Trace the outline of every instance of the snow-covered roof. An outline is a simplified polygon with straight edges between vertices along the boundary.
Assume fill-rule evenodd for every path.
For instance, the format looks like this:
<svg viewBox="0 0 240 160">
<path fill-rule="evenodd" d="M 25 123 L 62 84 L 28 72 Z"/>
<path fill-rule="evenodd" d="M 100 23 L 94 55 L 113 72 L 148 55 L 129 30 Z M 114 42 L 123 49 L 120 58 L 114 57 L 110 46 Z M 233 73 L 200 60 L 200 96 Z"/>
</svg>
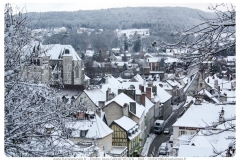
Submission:
<svg viewBox="0 0 240 160">
<path fill-rule="evenodd" d="M 161 89 L 162 88 L 165 90 L 172 90 L 173 89 L 172 86 L 167 83 L 163 82 L 158 81 L 160 82 L 158 82 L 154 81 L 153 84 L 155 85 L 159 85 L 157 86 L 162 85 Z"/>
<path fill-rule="evenodd" d="M 153 85 L 156 85 L 157 87 L 157 94 L 154 98 L 154 101 L 157 102 L 158 100 L 162 103 L 164 103 L 168 100 L 171 99 L 172 96 L 166 91 L 162 88 L 159 86 L 158 82 L 155 82 L 154 80 Z"/>
<path fill-rule="evenodd" d="M 218 122 L 219 118 L 219 114 L 223 108 L 225 112 L 224 113 L 224 118 L 232 118 L 235 114 L 236 116 L 236 106 L 227 104 L 225 105 L 217 105 L 210 103 L 204 103 L 201 105 L 196 105 L 192 104 L 189 108 L 182 116 L 182 117 L 177 120 L 173 125 L 174 126 L 190 127 L 201 128 L 205 128 L 206 126 L 206 124 L 213 125 L 214 122 Z M 216 128 L 220 128 L 223 126 L 219 126 Z M 233 121 L 233 125 L 235 122 L 236 121 Z"/>
<path fill-rule="evenodd" d="M 131 87 L 134 87 L 135 91 L 135 94 L 141 94 L 141 92 L 139 88 L 139 85 L 143 83 L 137 82 L 123 82 L 117 87 L 120 89 L 131 89 Z"/>
<path fill-rule="evenodd" d="M 42 54 L 42 56 L 47 55 L 51 56 L 50 57 L 50 59 L 54 60 L 58 60 L 60 56 L 72 56 L 73 60 L 81 60 L 81 59 L 78 55 L 74 49 L 71 45 L 66 45 L 56 44 L 52 44 L 50 45 L 43 45 L 43 48 L 50 49 L 44 54 Z M 69 54 L 65 52 L 67 48 L 69 50 Z"/>
<path fill-rule="evenodd" d="M 140 83 L 143 84 L 144 80 L 139 74 L 138 74 L 133 77 L 133 78 Z"/>
<path fill-rule="evenodd" d="M 122 93 L 118 95 L 111 100 L 106 103 L 105 106 L 106 106 L 111 103 L 114 102 L 115 102 L 121 106 L 122 108 L 126 102 L 127 103 L 130 105 L 130 102 L 135 102 L 136 104 L 136 114 L 135 114 L 131 112 L 131 113 L 135 115 L 136 117 L 141 118 L 142 115 L 144 114 L 145 108 L 144 106 L 140 105 L 135 101 L 126 95 L 127 94 Z"/>
<path fill-rule="evenodd" d="M 84 91 L 93 102 L 96 106 L 98 106 L 98 102 L 100 101 L 104 101 L 106 100 L 106 96 L 104 92 L 101 92 L 103 91 L 97 88 L 93 89 L 89 89 L 91 90 L 85 89 Z"/>
<path fill-rule="evenodd" d="M 219 85 L 221 90 L 221 94 L 222 94 L 226 93 L 227 95 L 227 101 L 236 101 L 236 90 L 232 90 L 232 85 L 234 89 L 235 87 L 236 89 L 236 80 L 230 80 L 232 81 L 222 78 L 223 79 L 219 79 L 216 75 L 214 75 L 214 79 L 213 80 L 213 76 L 210 76 L 205 79 L 205 82 L 212 88 L 214 88 L 214 81 L 217 80 L 218 82 L 218 87 Z M 209 83 L 208 81 L 209 78 Z"/>
<path fill-rule="evenodd" d="M 150 57 L 154 57 L 148 53 L 147 53 L 143 55 L 145 56 L 143 57 L 149 56 Z"/>
<path fill-rule="evenodd" d="M 111 88 L 111 92 L 115 93 L 116 96 L 118 93 L 118 87 L 121 83 L 114 77 L 110 75 L 106 75 L 105 78 L 106 80 L 107 78 L 107 82 L 108 83 L 102 84 L 102 88 L 100 90 L 104 92 L 105 94 L 108 89 L 109 88 Z"/>
<path fill-rule="evenodd" d="M 84 81 L 90 80 L 90 78 L 86 75 L 84 73 Z"/>
<path fill-rule="evenodd" d="M 219 103 L 219 101 L 216 97 L 212 97 L 214 96 L 205 89 L 203 89 L 197 93 L 203 94 L 207 96 L 212 99 L 215 103 Z"/>
<path fill-rule="evenodd" d="M 112 133 L 113 133 L 113 129 L 112 131 L 101 119 L 96 113 L 94 119 L 86 120 L 78 120 L 74 122 L 66 122 L 65 124 L 66 128 L 68 128 L 72 129 L 72 136 L 75 137 L 80 137 L 80 131 L 83 130 L 88 130 L 86 136 L 86 138 L 95 138 L 93 137 L 99 138 L 103 138 Z"/>
<path fill-rule="evenodd" d="M 131 54 L 128 53 L 127 55 L 126 53 L 126 57 L 131 57 Z M 125 55 L 123 54 L 119 55 L 122 57 Z"/>
<path fill-rule="evenodd" d="M 110 149 L 109 154 L 114 156 L 115 155 L 122 155 L 126 154 L 127 150 L 127 147 L 125 146 L 112 146 L 111 151 Z"/>
<path fill-rule="evenodd" d="M 124 66 L 124 64 L 128 65 L 128 62 L 125 62 L 115 61 L 110 62 L 115 65 L 116 64 L 118 64 L 116 65 L 120 67 Z"/>
<path fill-rule="evenodd" d="M 136 122 L 129 118 L 125 116 L 121 117 L 120 119 L 116 120 L 113 121 L 120 126 L 126 131 L 128 131 L 135 127 L 137 124 Z"/>
<path fill-rule="evenodd" d="M 216 130 L 210 131 L 214 134 L 208 135 L 206 134 L 209 134 L 208 131 L 204 130 L 201 130 L 198 134 L 193 137 L 195 138 L 192 138 L 190 143 L 189 145 L 193 144 L 196 146 L 194 147 L 199 147 L 208 148 L 209 150 L 213 149 L 213 147 L 218 151 L 223 151 L 227 149 L 228 148 L 228 144 L 234 141 L 235 141 L 236 136 L 236 132 L 234 131 L 226 131 L 219 133 L 219 131 L 214 131 Z M 226 152 L 223 152 L 222 155 L 226 156 Z"/>
<path fill-rule="evenodd" d="M 178 157 L 210 157 L 208 156 L 213 155 L 213 148 L 198 147 L 189 145 L 181 145 L 179 146 Z"/>
<path fill-rule="evenodd" d="M 227 61 L 236 61 L 236 56 L 227 56 L 226 60 L 227 58 Z"/>
<path fill-rule="evenodd" d="M 94 61 L 93 62 L 92 68 L 93 67 L 101 67 L 101 63 Z"/>
<path fill-rule="evenodd" d="M 155 74 L 164 73 L 164 71 L 150 71 L 150 74 Z"/>
<path fill-rule="evenodd" d="M 190 81 L 190 77 L 189 79 L 186 75 L 182 80 L 184 83 L 185 84 L 189 83 Z"/>
<path fill-rule="evenodd" d="M 177 86 L 177 82 L 176 84 L 175 81 L 170 80 L 166 80 L 166 82 L 172 86 Z"/>
<path fill-rule="evenodd" d="M 206 64 L 211 63 L 213 62 L 211 61 L 204 61 L 202 62 L 203 64 L 208 63 Z"/>
<path fill-rule="evenodd" d="M 177 83 L 177 85 L 179 88 L 180 89 L 184 87 L 184 86 L 179 83 L 178 81 L 174 80 L 173 81 L 176 85 Z"/>
<path fill-rule="evenodd" d="M 117 60 L 122 60 L 122 57 L 120 56 L 115 56 Z"/>
<path fill-rule="evenodd" d="M 151 62 L 149 63 L 154 62 L 160 62 L 161 58 L 157 57 L 153 57 L 151 58 L 147 58 L 147 62 Z"/>
<path fill-rule="evenodd" d="M 182 49 L 178 48 L 180 49 L 166 49 L 166 53 L 170 53 L 168 52 L 173 53 L 187 53 L 187 49 L 186 48 Z"/>
<path fill-rule="evenodd" d="M 86 56 L 92 57 L 93 56 L 94 52 L 93 50 L 86 50 Z"/>
<path fill-rule="evenodd" d="M 120 48 L 112 48 L 112 51 L 120 51 Z"/>
<path fill-rule="evenodd" d="M 130 130 L 130 133 L 132 129 L 138 128 L 137 132 L 134 133 L 129 136 L 128 134 L 128 139 L 132 140 L 134 138 L 141 133 L 141 129 L 139 127 L 136 122 L 135 122 L 131 119 L 125 116 L 121 117 L 120 119 L 116 120 L 114 120 L 115 123 L 124 129 L 124 130 L 129 132 Z"/>
<path fill-rule="evenodd" d="M 172 58 L 168 57 L 164 62 L 167 63 L 179 62 L 177 63 L 183 62 L 181 60 L 176 58 Z"/>
<path fill-rule="evenodd" d="M 139 34 L 143 35 L 144 34 L 146 36 L 150 35 L 149 34 L 149 29 L 128 29 L 124 30 L 118 30 L 118 37 L 124 34 L 125 33 L 128 38 L 133 35 L 135 34 L 136 31 L 138 35 Z"/>
<path fill-rule="evenodd" d="M 160 103 L 164 103 L 168 100 L 171 99 L 172 96 L 166 91 L 157 84 L 157 82 L 153 82 L 153 85 L 156 85 L 157 89 L 157 94 L 154 98 L 155 103 L 156 102 L 160 101 Z"/>
<path fill-rule="evenodd" d="M 155 106 L 154 105 L 145 95 L 145 116 L 151 108 Z"/>
</svg>

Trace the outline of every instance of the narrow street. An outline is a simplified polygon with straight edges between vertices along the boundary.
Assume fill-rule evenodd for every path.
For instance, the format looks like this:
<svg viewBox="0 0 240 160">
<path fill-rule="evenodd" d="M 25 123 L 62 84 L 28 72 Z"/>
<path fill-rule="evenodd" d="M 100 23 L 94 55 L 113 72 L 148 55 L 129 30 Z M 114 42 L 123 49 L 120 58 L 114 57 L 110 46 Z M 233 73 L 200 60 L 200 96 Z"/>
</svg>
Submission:
<svg viewBox="0 0 240 160">
<path fill-rule="evenodd" d="M 166 128 L 171 128 L 170 133 L 168 134 L 163 134 L 163 131 L 161 134 L 157 135 L 153 141 L 153 142 L 150 146 L 148 154 L 148 157 L 151 157 L 153 155 L 154 157 L 158 157 L 159 156 L 158 154 L 158 150 L 161 144 L 164 142 L 168 141 L 172 133 L 172 126 L 176 121 L 178 117 L 178 115 L 183 111 L 183 107 L 184 103 L 183 101 L 181 104 L 180 102 L 178 109 L 174 110 L 172 115 L 169 119 L 166 125 L 165 124 L 165 128 L 168 127 Z"/>
</svg>

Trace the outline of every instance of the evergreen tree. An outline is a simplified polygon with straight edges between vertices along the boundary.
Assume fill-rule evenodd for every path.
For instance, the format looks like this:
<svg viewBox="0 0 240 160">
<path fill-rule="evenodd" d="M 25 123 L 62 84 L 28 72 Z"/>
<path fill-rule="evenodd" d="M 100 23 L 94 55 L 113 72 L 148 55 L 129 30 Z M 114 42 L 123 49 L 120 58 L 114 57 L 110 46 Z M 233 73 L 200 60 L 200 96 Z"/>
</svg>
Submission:
<svg viewBox="0 0 240 160">
<path fill-rule="evenodd" d="M 141 48 L 141 39 L 139 35 L 135 41 L 134 40 L 133 48 L 134 52 L 140 52 Z"/>
</svg>

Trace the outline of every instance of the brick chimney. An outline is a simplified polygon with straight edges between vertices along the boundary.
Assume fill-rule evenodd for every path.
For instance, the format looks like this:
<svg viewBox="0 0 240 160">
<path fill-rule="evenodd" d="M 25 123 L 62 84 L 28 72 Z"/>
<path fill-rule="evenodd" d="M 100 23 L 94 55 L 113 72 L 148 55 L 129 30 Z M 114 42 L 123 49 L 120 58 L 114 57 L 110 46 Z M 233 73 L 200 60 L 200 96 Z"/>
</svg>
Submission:
<svg viewBox="0 0 240 160">
<path fill-rule="evenodd" d="M 148 87 L 152 87 L 153 83 L 151 82 L 149 82 L 148 85 Z"/>
<path fill-rule="evenodd" d="M 153 88 L 147 87 L 146 90 L 146 97 L 150 99 L 148 100 L 151 100 L 151 89 Z"/>
<path fill-rule="evenodd" d="M 109 99 L 109 95 L 111 92 L 111 88 L 108 88 L 106 92 L 106 101 L 110 100 Z"/>
<path fill-rule="evenodd" d="M 144 92 L 142 92 L 141 99 L 141 103 L 144 107 L 145 105 L 145 99 L 146 93 Z"/>
<path fill-rule="evenodd" d="M 220 93 L 220 86 L 218 86 L 218 90 Z"/>
</svg>

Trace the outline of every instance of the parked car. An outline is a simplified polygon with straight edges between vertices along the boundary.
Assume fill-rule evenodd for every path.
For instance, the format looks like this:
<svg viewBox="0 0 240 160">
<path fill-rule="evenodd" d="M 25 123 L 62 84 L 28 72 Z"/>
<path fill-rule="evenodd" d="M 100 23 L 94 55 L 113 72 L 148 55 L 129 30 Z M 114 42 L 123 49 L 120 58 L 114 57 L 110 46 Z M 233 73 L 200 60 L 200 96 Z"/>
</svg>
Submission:
<svg viewBox="0 0 240 160">
<path fill-rule="evenodd" d="M 173 135 L 171 135 L 169 141 L 169 143 L 173 143 Z"/>
<path fill-rule="evenodd" d="M 167 151 L 162 149 L 159 150 L 159 155 L 166 155 L 167 153 Z"/>
<path fill-rule="evenodd" d="M 159 155 L 166 155 L 168 150 L 167 143 L 162 143 L 160 147 L 159 148 Z"/>
<path fill-rule="evenodd" d="M 165 134 L 169 134 L 170 133 L 170 129 L 169 128 L 165 128 L 164 133 Z"/>
</svg>

